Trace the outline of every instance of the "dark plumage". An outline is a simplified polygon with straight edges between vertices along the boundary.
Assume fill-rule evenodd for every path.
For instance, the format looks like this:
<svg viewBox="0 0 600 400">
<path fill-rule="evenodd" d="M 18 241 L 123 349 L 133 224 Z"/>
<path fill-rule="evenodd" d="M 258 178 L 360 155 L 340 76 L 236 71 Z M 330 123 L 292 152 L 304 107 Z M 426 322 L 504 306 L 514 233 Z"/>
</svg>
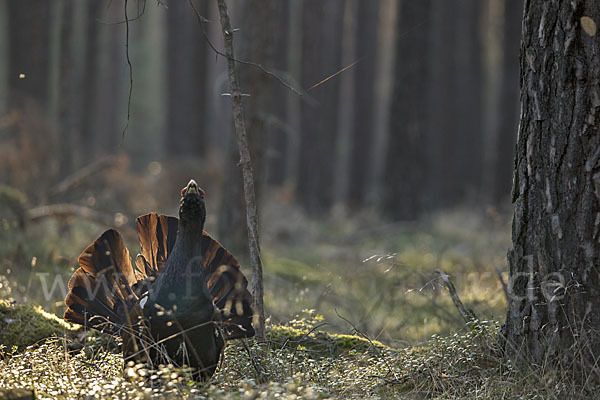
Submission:
<svg viewBox="0 0 600 400">
<path fill-rule="evenodd" d="M 133 266 L 120 234 L 114 230 L 107 230 L 79 256 L 80 268 L 76 270 L 69 282 L 69 292 L 65 301 L 68 307 L 64 319 L 123 337 L 124 359 L 145 362 L 152 366 L 170 363 L 180 366 L 186 365 L 193 368 L 196 377 L 205 378 L 212 376 L 220 359 L 225 340 L 253 336 L 251 298 L 247 288 L 247 281 L 236 259 L 218 242 L 210 237 L 203 229 L 206 216 L 203 191 L 192 180 L 182 191 L 178 218 L 151 213 L 137 218 L 138 237 L 142 249 Z"/>
</svg>

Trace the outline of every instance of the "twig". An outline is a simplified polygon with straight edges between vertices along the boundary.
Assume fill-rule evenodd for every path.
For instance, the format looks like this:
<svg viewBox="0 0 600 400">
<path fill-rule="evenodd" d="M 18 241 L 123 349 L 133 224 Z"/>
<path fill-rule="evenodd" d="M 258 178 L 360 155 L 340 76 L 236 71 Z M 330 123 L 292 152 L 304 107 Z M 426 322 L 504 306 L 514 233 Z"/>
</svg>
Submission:
<svg viewBox="0 0 600 400">
<path fill-rule="evenodd" d="M 301 342 L 305 339 L 312 333 L 323 326 L 327 325 L 329 323 L 324 322 L 317 325 L 312 328 L 307 332 L 298 340 L 296 342 L 292 356 L 290 362 L 289 361 L 290 367 L 290 376 L 294 376 L 294 365 L 293 363 L 298 350 L 298 348 Z M 289 339 L 285 341 L 283 348 L 288 343 Z"/>
<path fill-rule="evenodd" d="M 141 18 L 145 12 L 146 8 L 146 0 L 142 0 L 138 0 L 138 15 L 133 18 L 120 21 L 111 22 L 103 21 L 97 18 L 96 19 L 97 22 L 104 25 L 119 25 L 134 21 L 141 19 Z M 139 5 L 140 1 L 144 2 L 140 11 Z"/>
<path fill-rule="evenodd" d="M 507 286 L 502 275 L 502 271 L 500 268 L 496 268 L 497 275 L 500 282 L 501 283 L 507 304 L 508 306 L 510 300 Z"/>
<path fill-rule="evenodd" d="M 317 83 L 308 88 L 307 91 L 309 91 L 321 85 L 331 79 L 344 72 L 352 67 L 361 61 L 361 59 L 355 61 L 331 75 L 330 75 Z"/>
<path fill-rule="evenodd" d="M 449 276 L 441 269 L 437 269 L 437 270 L 449 291 L 452 300 L 454 304 L 465 321 L 467 323 L 474 322 L 472 321 L 478 320 L 473 311 L 466 308 L 458 295 L 456 289 Z"/>
<path fill-rule="evenodd" d="M 129 21 L 127 11 L 128 0 L 124 0 L 124 11 L 126 31 L 126 37 L 125 50 L 129 73 L 129 88 L 127 110 L 127 121 L 125 126 L 122 132 L 122 136 L 121 141 L 123 141 L 130 121 L 131 109 L 131 104 L 133 85 L 133 80 L 132 65 L 129 54 Z"/>
<path fill-rule="evenodd" d="M 225 0 L 217 0 L 224 39 L 224 43 L 227 60 L 234 123 L 240 155 L 240 163 L 242 168 L 244 192 L 246 205 L 246 214 L 251 265 L 253 271 L 252 288 L 256 335 L 259 341 L 265 341 L 265 322 L 263 298 L 263 274 L 259 243 L 257 209 L 255 195 L 253 172 L 245 126 L 241 92 L 235 63 L 233 43 L 233 34 Z"/>
<path fill-rule="evenodd" d="M 260 383 L 267 383 L 267 374 L 263 369 L 256 355 L 248 345 L 248 341 L 245 337 L 242 341 L 242 343 L 251 361 L 251 362 L 257 373 L 258 381 Z"/>
<path fill-rule="evenodd" d="M 346 322 L 352 326 L 354 333 L 363 338 L 369 342 L 371 346 L 384 363 L 388 369 L 388 374 L 393 375 L 397 379 L 396 373 L 394 371 L 388 361 L 381 352 L 380 350 L 372 341 L 367 335 L 363 333 L 349 320 L 338 313 L 337 309 L 333 309 L 338 317 Z"/>
<path fill-rule="evenodd" d="M 246 65 L 252 66 L 259 69 L 264 73 L 276 79 L 283 85 L 301 97 L 305 94 L 299 90 L 295 88 L 278 75 L 268 70 L 261 65 L 253 62 L 239 60 L 233 57 L 233 52 L 230 56 L 226 48 L 224 53 L 216 48 L 214 44 L 210 41 L 204 25 L 205 23 L 209 22 L 206 18 L 202 17 L 194 5 L 192 0 L 187 0 L 190 6 L 194 12 L 202 29 L 203 35 L 206 41 L 213 51 L 218 55 L 224 57 L 229 61 L 231 61 Z M 233 35 L 233 31 L 230 28 L 229 33 Z"/>
</svg>

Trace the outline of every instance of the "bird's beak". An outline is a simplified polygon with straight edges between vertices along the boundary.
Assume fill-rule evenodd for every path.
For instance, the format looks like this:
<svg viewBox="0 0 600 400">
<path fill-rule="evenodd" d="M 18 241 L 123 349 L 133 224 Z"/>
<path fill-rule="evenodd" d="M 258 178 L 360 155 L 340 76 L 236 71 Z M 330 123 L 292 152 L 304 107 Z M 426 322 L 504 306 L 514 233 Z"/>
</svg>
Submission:
<svg viewBox="0 0 600 400">
<path fill-rule="evenodd" d="M 186 187 L 185 193 L 188 194 L 197 194 L 198 192 L 198 186 L 194 179 L 190 180 L 187 186 Z"/>
</svg>

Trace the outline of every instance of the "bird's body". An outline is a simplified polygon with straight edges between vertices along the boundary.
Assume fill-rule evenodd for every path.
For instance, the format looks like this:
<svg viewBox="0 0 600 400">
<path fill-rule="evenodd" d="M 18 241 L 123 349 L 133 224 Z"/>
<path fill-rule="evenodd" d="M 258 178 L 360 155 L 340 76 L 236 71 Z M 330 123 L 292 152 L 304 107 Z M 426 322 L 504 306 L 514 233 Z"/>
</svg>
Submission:
<svg viewBox="0 0 600 400">
<path fill-rule="evenodd" d="M 225 339 L 253 336 L 251 301 L 246 279 L 234 257 L 203 230 L 205 218 L 204 194 L 192 180 L 182 191 L 179 214 L 180 219 L 152 213 L 137 218 L 138 232 L 142 253 L 137 256 L 134 268 L 119 234 L 113 230 L 107 231 L 83 252 L 79 259 L 81 267 L 75 272 L 69 283 L 70 292 L 66 299 L 67 308 L 65 320 L 87 325 L 123 337 L 124 359 L 145 362 L 153 366 L 168 364 L 191 367 L 196 377 L 205 378 L 212 376 L 220 359 Z"/>
</svg>

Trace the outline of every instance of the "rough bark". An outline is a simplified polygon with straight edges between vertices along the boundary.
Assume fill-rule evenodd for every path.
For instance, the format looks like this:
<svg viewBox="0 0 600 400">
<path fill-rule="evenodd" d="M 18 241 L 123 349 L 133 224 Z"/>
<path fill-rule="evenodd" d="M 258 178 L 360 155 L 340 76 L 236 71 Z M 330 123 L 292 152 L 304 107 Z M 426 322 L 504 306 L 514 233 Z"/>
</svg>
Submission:
<svg viewBox="0 0 600 400">
<path fill-rule="evenodd" d="M 256 331 L 256 335 L 259 340 L 265 340 L 265 321 L 263 299 L 263 283 L 262 262 L 260 256 L 257 210 L 255 196 L 253 172 L 246 130 L 242 100 L 242 94 L 239 83 L 234 55 L 233 40 L 233 32 L 230 21 L 225 0 L 217 0 L 224 39 L 229 81 L 230 85 L 234 125 L 238 142 L 243 178 L 243 183 L 246 206 L 246 211 L 250 259 L 253 271 L 252 287 L 253 305 L 255 316 L 254 326 Z"/>
<path fill-rule="evenodd" d="M 502 334 L 506 353 L 519 365 L 539 366 L 557 364 L 572 372 L 575 379 L 598 378 L 597 364 L 600 352 L 600 278 L 597 267 L 600 263 L 600 86 L 600 43 L 597 33 L 592 37 L 583 30 L 580 18 L 585 16 L 600 24 L 600 4 L 592 0 L 566 2 L 557 0 L 530 0 L 525 3 L 521 52 L 521 116 L 516 151 L 513 192 L 514 214 L 512 233 L 513 247 L 508 254 L 510 304 Z"/>
</svg>

